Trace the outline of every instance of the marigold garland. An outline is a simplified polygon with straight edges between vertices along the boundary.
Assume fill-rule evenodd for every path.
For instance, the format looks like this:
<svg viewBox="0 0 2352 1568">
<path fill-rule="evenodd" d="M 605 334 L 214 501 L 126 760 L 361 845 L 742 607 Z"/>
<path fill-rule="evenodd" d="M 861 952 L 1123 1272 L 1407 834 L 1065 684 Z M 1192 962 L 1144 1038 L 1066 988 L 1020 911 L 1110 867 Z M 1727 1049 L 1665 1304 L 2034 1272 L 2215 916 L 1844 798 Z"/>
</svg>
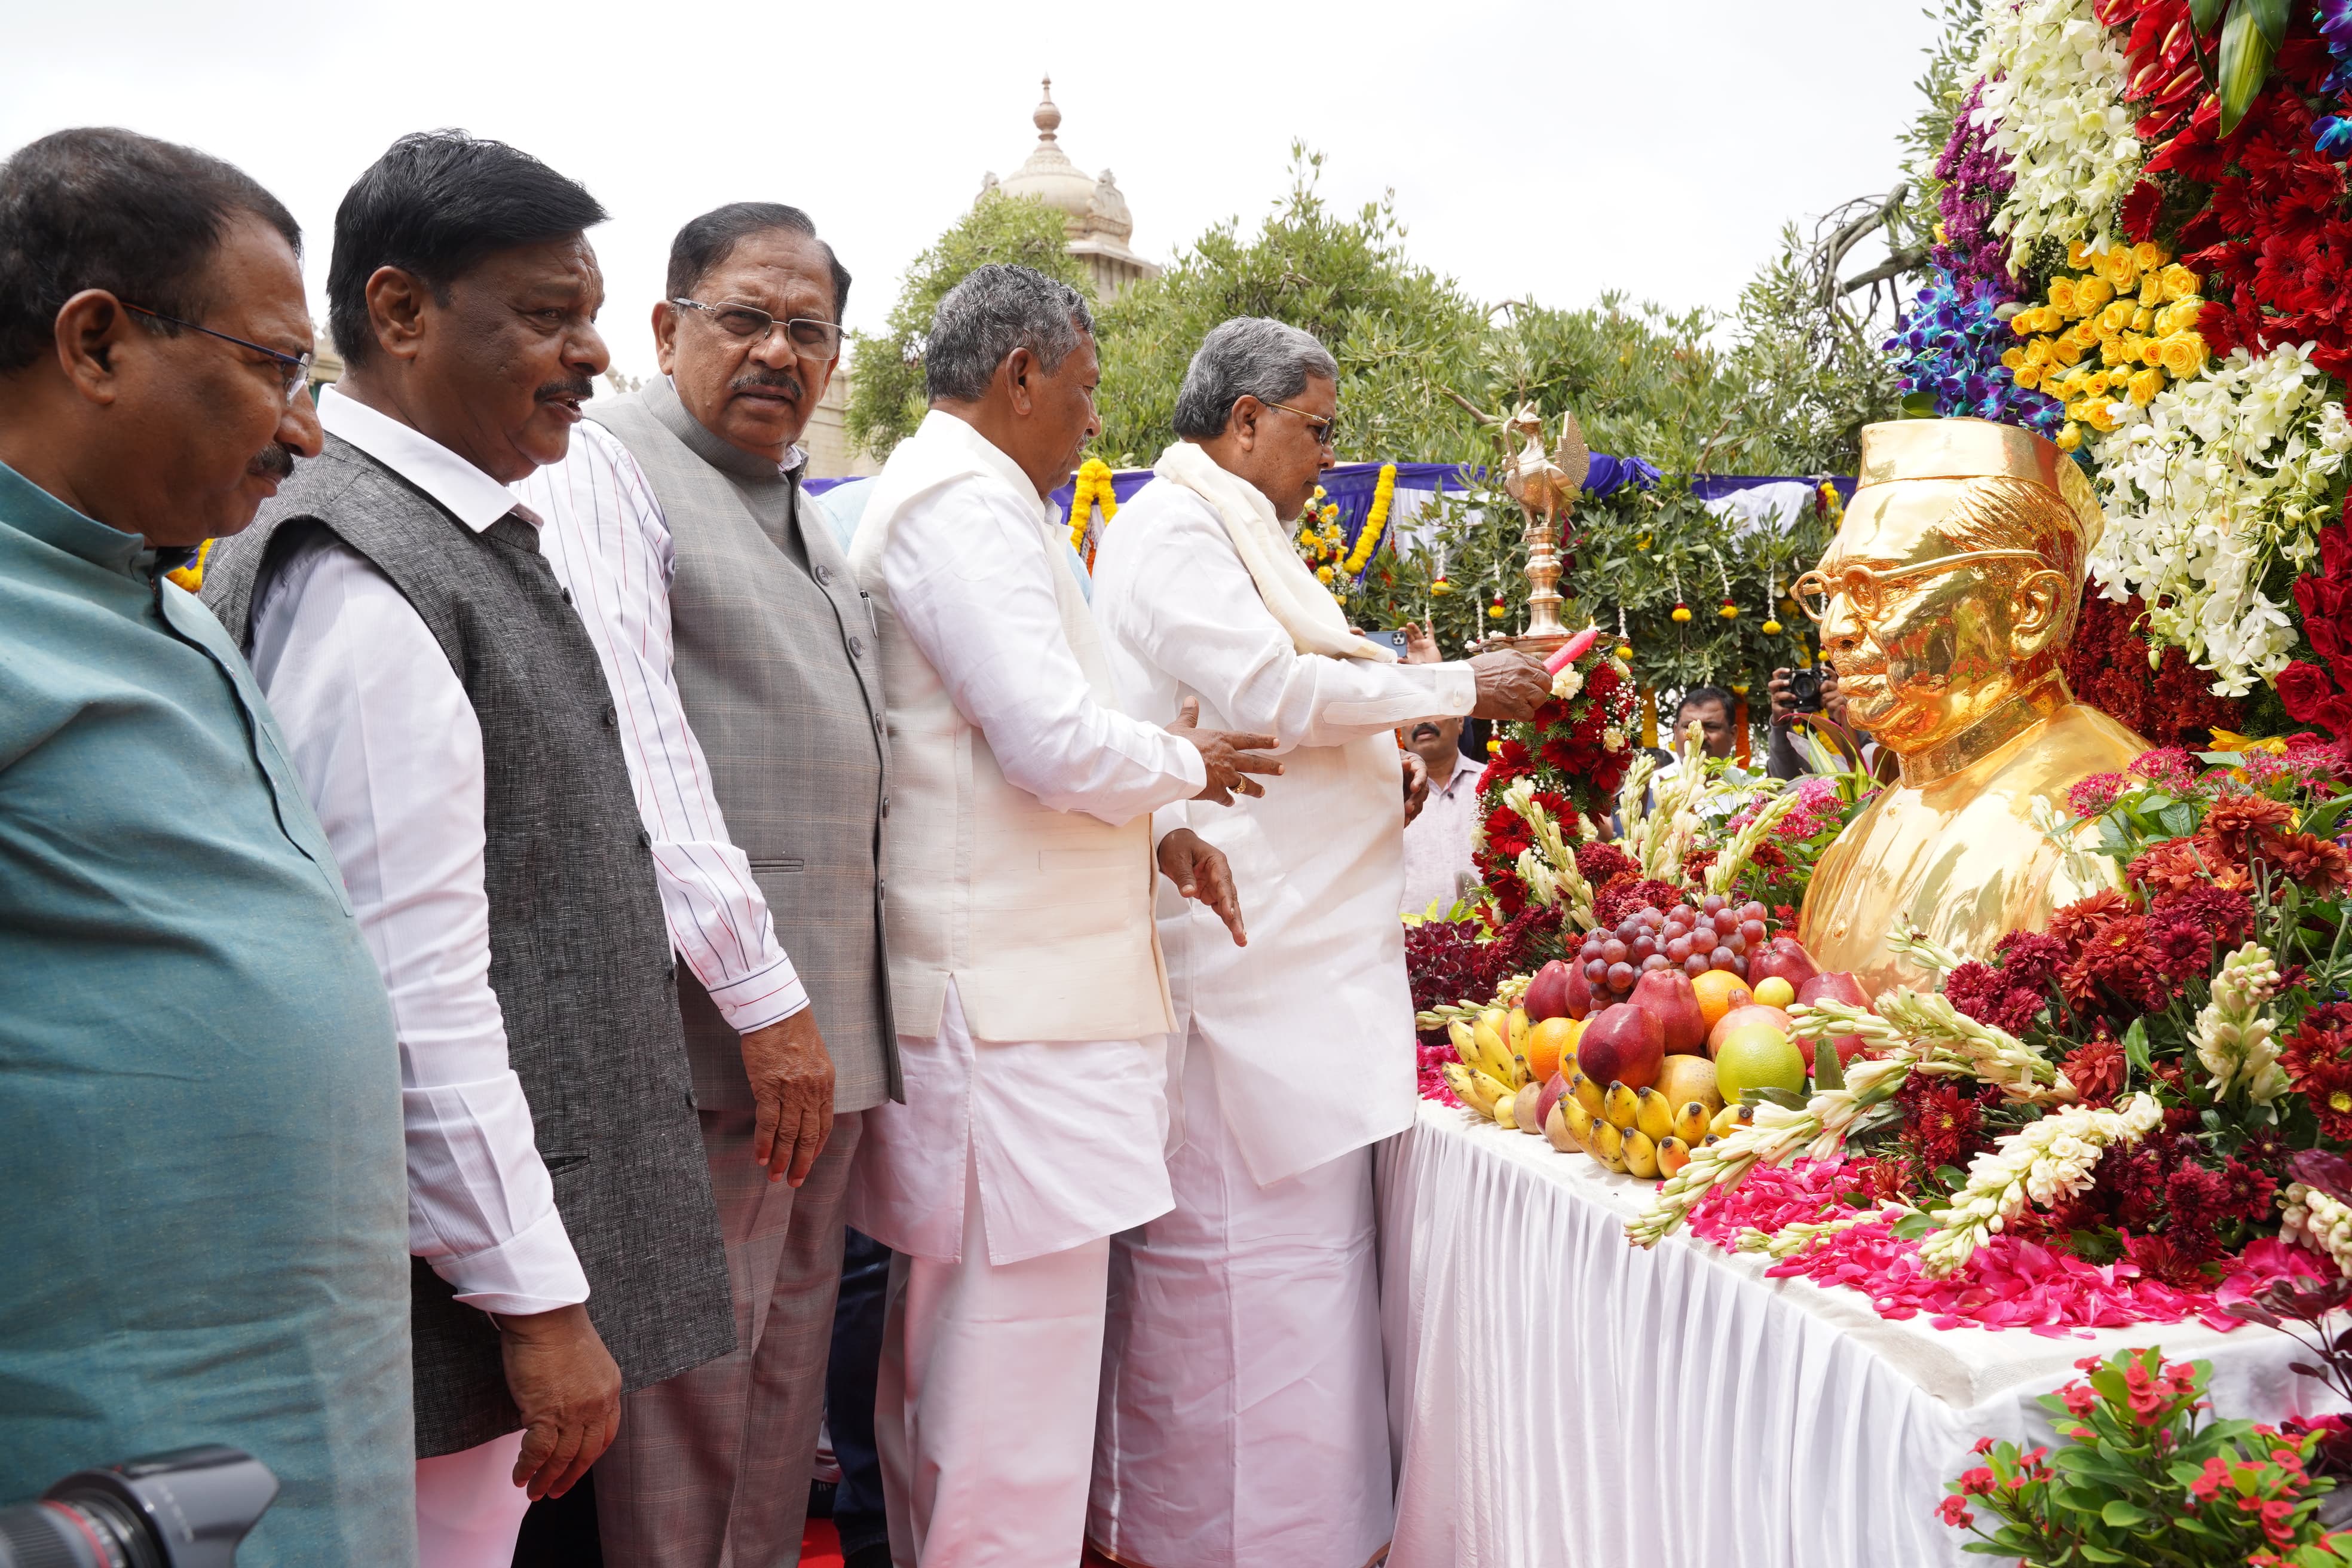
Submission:
<svg viewBox="0 0 2352 1568">
<path fill-rule="evenodd" d="M 1350 577 L 1360 574 L 1376 552 L 1383 535 L 1393 499 L 1397 469 L 1393 463 L 1385 463 L 1380 469 L 1371 505 L 1353 549 L 1344 563 L 1344 572 Z"/>
<path fill-rule="evenodd" d="M 1106 528 L 1118 513 L 1118 504 L 1111 468 L 1098 458 L 1087 458 L 1075 475 L 1069 518 L 1071 547 L 1084 556 L 1090 570 L 1093 563 L 1094 553 L 1085 549 L 1095 508 L 1100 509 Z"/>
</svg>

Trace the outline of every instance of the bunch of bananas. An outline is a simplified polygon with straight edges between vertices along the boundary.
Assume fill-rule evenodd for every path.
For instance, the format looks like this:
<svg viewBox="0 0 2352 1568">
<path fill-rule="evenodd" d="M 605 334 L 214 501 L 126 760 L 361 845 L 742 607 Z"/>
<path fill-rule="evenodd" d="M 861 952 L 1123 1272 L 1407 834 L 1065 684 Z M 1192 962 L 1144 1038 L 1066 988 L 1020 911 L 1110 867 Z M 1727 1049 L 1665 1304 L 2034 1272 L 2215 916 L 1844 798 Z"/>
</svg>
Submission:
<svg viewBox="0 0 2352 1568">
<path fill-rule="evenodd" d="M 1604 1089 L 1580 1072 L 1574 1076 L 1554 1110 L 1559 1131 L 1545 1127 L 1556 1148 L 1582 1150 L 1611 1170 L 1645 1180 L 1671 1178 L 1689 1162 L 1692 1149 L 1712 1142 L 1752 1119 L 1753 1105 L 1737 1104 L 1717 1108 L 1696 1099 L 1676 1107 L 1654 1089 L 1631 1089 L 1614 1081 Z"/>
<path fill-rule="evenodd" d="M 1529 1026 L 1524 1012 L 1515 1006 L 1507 1014 L 1490 1011 L 1473 1022 L 1458 1019 L 1448 1024 L 1448 1035 L 1458 1059 L 1443 1068 L 1449 1087 L 1465 1105 L 1507 1127 L 1517 1127 L 1517 1104 L 1521 1089 L 1541 1088 L 1535 1083 L 1525 1051 Z"/>
</svg>

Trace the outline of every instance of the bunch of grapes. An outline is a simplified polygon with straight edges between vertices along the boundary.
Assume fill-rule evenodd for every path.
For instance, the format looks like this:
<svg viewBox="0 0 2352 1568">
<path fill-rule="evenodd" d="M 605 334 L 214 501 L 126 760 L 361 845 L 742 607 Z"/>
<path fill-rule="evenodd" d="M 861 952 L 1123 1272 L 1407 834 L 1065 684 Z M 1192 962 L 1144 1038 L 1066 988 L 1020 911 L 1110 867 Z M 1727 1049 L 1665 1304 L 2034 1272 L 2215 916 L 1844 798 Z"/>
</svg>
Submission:
<svg viewBox="0 0 2352 1568">
<path fill-rule="evenodd" d="M 1592 989 L 1594 1008 L 1626 999 L 1643 972 L 1676 965 L 1693 979 L 1711 970 L 1724 970 L 1746 978 L 1748 952 L 1761 947 L 1768 936 L 1767 907 L 1758 900 L 1733 907 L 1721 895 L 1708 894 L 1696 906 L 1681 903 L 1665 911 L 1648 905 L 1630 915 L 1613 930 L 1597 930 L 1587 935 L 1577 957 Z"/>
</svg>

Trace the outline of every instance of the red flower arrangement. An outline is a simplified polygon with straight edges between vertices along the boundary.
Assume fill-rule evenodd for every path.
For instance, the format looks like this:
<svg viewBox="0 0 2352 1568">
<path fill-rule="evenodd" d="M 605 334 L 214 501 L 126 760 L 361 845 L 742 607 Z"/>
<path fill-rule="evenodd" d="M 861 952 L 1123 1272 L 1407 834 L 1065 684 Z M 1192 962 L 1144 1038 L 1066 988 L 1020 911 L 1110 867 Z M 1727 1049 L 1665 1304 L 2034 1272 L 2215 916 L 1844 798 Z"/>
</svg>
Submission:
<svg viewBox="0 0 2352 1568">
<path fill-rule="evenodd" d="M 2228 138 L 2221 136 L 2219 101 L 2204 90 L 2189 57 L 2186 0 L 2148 0 L 2106 9 L 2112 26 L 2131 19 L 2129 93 L 2141 110 L 2137 134 L 2149 145 L 2166 137 L 2123 205 L 2123 227 L 2134 241 L 2168 237 L 2179 260 L 2204 279 L 2208 301 L 2198 329 L 2217 354 L 2242 346 L 2257 354 L 2281 344 L 2313 343 L 2312 362 L 2338 379 L 2352 379 L 2352 219 L 2344 212 L 2345 181 L 2341 168 L 2315 147 L 2310 100 L 2321 96 L 2336 62 L 2315 32 L 2310 7 L 2289 8 L 2286 32 L 2266 85 Z"/>
<path fill-rule="evenodd" d="M 2240 730 L 2245 722 L 2246 701 L 2213 695 L 2210 674 L 2196 668 L 2179 647 L 2166 646 L 2155 668 L 2150 668 L 2150 646 L 2138 631 L 2146 608 L 2137 595 L 2120 603 L 2102 597 L 2094 584 L 2086 587 L 2074 636 L 2061 658 L 2062 669 L 2077 700 L 2100 710 L 2158 746 L 2208 747 L 2213 729 Z"/>
<path fill-rule="evenodd" d="M 1483 842 L 1475 856 L 1476 866 L 1507 918 L 1517 916 L 1528 904 L 1528 891 L 1517 869 L 1517 856 L 1532 844 L 1527 824 L 1500 801 L 1501 791 L 1516 779 L 1528 777 L 1536 798 L 1571 837 L 1578 816 L 1596 821 L 1609 812 L 1633 757 L 1628 732 L 1637 693 L 1624 668 L 1594 634 L 1585 633 L 1562 648 L 1568 658 L 1555 676 L 1555 690 L 1568 690 L 1542 705 L 1526 724 L 1509 726 L 1479 783 Z M 1586 874 L 1596 889 L 1604 883 Z"/>
</svg>

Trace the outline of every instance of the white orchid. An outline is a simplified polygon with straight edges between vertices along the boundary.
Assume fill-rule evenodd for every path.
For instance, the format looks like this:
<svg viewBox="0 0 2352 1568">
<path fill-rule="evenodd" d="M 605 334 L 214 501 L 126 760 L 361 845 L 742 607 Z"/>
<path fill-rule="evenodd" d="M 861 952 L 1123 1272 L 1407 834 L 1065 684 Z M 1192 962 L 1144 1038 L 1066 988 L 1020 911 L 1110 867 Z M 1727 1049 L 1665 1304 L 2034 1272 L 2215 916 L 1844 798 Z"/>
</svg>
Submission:
<svg viewBox="0 0 2352 1568">
<path fill-rule="evenodd" d="M 2256 358 L 2240 348 L 2197 377 L 2169 384 L 2144 409 L 2118 403 L 2119 427 L 2096 439 L 2097 489 L 2110 522 L 2088 565 L 2105 596 L 2118 600 L 2136 592 L 2148 604 L 2150 630 L 2213 673 L 2216 693 L 2241 697 L 2286 667 L 2298 640 L 2286 605 L 2263 591 L 2274 562 L 2299 572 L 2315 559 L 2318 530 L 2330 515 L 2326 502 L 2352 447 L 2352 427 L 2327 376 L 2310 362 L 2307 345 L 2284 345 Z"/>
<path fill-rule="evenodd" d="M 2113 218 L 2144 161 L 2132 114 L 2124 102 L 2127 66 L 2118 37 L 2095 19 L 2092 0 L 2022 0 L 2018 4 L 1990 4 L 1977 69 L 1985 81 L 1972 121 L 2009 163 L 2015 184 L 1992 220 L 1993 229 L 2008 236 L 2016 259 L 2038 239 L 2083 240 L 2099 249 L 2117 237 Z"/>
</svg>

